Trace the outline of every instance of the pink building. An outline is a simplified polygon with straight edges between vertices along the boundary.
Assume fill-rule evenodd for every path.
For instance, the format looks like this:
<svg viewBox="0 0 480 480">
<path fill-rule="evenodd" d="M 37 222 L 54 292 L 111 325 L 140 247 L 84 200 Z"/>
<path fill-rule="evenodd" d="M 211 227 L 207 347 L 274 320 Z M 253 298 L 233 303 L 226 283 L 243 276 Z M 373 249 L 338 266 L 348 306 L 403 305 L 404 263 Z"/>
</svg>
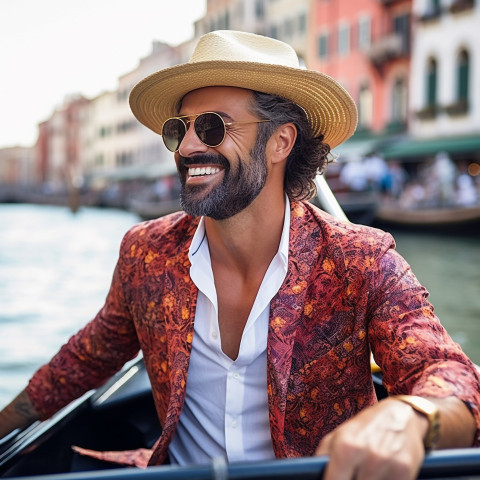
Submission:
<svg viewBox="0 0 480 480">
<path fill-rule="evenodd" d="M 364 147 L 363 151 L 356 146 L 357 153 L 362 154 L 373 148 L 372 139 L 406 129 L 410 59 L 412 0 L 355 0 L 311 0 L 311 9 L 307 59 L 308 68 L 323 72 L 336 78 L 352 95 L 357 104 L 359 112 L 359 125 L 356 133 L 350 143 L 361 140 Z M 346 143 L 344 150 L 348 148 Z"/>
<path fill-rule="evenodd" d="M 39 133 L 36 144 L 36 168 L 37 178 L 40 183 L 49 183 L 52 188 L 59 190 L 67 188 L 74 177 L 82 175 L 84 166 L 84 147 L 83 128 L 85 121 L 85 114 L 89 101 L 82 96 L 75 96 L 66 100 L 63 106 L 54 112 L 49 119 L 39 124 Z"/>
</svg>

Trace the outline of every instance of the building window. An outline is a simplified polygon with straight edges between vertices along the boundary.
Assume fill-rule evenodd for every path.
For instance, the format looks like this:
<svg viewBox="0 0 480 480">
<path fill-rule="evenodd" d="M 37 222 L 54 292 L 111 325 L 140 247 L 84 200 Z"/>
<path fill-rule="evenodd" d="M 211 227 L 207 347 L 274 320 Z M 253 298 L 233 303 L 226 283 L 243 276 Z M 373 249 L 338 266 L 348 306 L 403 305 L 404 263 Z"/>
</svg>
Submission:
<svg viewBox="0 0 480 480">
<path fill-rule="evenodd" d="M 407 116 L 407 89 L 406 82 L 404 78 L 397 78 L 393 86 L 392 93 L 392 110 L 391 119 L 393 123 L 405 123 Z"/>
<path fill-rule="evenodd" d="M 133 153 L 122 152 L 116 154 L 116 166 L 121 167 L 123 167 L 128 166 L 133 164 Z"/>
<path fill-rule="evenodd" d="M 305 13 L 301 13 L 298 18 L 298 30 L 300 34 L 304 34 L 307 30 L 307 14 Z"/>
<path fill-rule="evenodd" d="M 437 113 L 437 94 L 438 72 L 437 62 L 435 58 L 430 58 L 427 63 L 426 67 L 424 83 L 425 92 L 424 107 L 415 112 L 417 117 L 422 120 L 433 119 Z"/>
<path fill-rule="evenodd" d="M 124 133 L 129 131 L 135 129 L 138 124 L 136 121 L 135 121 L 129 120 L 131 121 L 124 121 L 117 124 L 117 133 Z"/>
<path fill-rule="evenodd" d="M 466 50 L 461 50 L 457 58 L 456 71 L 456 85 L 455 100 L 453 104 L 445 106 L 445 111 L 450 115 L 460 115 L 468 113 L 469 95 L 469 88 L 470 64 L 469 55 Z"/>
<path fill-rule="evenodd" d="M 364 84 L 360 88 L 358 104 L 358 116 L 359 114 L 358 122 L 360 127 L 364 129 L 370 128 L 372 124 L 373 114 L 373 98 L 372 93 L 368 85 Z"/>
<path fill-rule="evenodd" d="M 440 12 L 441 10 L 441 1 L 439 0 L 429 0 L 428 4 L 430 5 L 428 7 L 429 11 Z"/>
<path fill-rule="evenodd" d="M 265 13 L 264 6 L 264 1 L 262 0 L 256 0 L 255 7 L 255 14 L 256 18 L 260 20 L 264 18 Z"/>
<path fill-rule="evenodd" d="M 338 53 L 343 56 L 348 54 L 350 50 L 350 30 L 349 25 L 342 25 L 339 27 L 338 34 Z"/>
<path fill-rule="evenodd" d="M 469 93 L 469 76 L 470 66 L 469 55 L 466 50 L 462 50 L 459 55 L 457 61 L 457 101 L 468 103 Z"/>
<path fill-rule="evenodd" d="M 425 22 L 431 21 L 439 18 L 442 12 L 441 8 L 441 4 L 440 0 L 428 0 L 426 6 L 425 11 L 420 15 L 419 20 Z"/>
<path fill-rule="evenodd" d="M 437 62 L 435 58 L 430 58 L 427 65 L 426 76 L 426 106 L 433 108 L 437 105 L 437 81 L 438 73 Z"/>
<path fill-rule="evenodd" d="M 321 34 L 318 40 L 318 56 L 321 60 L 325 61 L 328 57 L 328 33 L 323 33 L 325 34 Z"/>
<path fill-rule="evenodd" d="M 462 12 L 466 10 L 474 8 L 475 4 L 475 0 L 453 0 L 451 4 L 450 5 L 450 12 L 453 13 Z"/>
<path fill-rule="evenodd" d="M 130 92 L 131 89 L 129 88 L 124 88 L 126 89 L 122 89 L 117 92 L 117 101 L 119 102 L 123 102 L 127 100 L 129 100 L 128 99 Z"/>
<path fill-rule="evenodd" d="M 101 154 L 96 154 L 94 159 L 94 163 L 95 167 L 101 167 L 103 166 L 105 162 L 104 161 L 104 155 L 100 153 Z"/>
<path fill-rule="evenodd" d="M 111 128 L 108 126 L 101 126 L 99 130 L 99 137 L 102 138 L 108 137 L 111 133 Z"/>
<path fill-rule="evenodd" d="M 210 31 L 219 30 L 226 30 L 230 29 L 230 12 L 227 10 L 216 19 L 216 21 L 212 19 L 211 22 L 210 27 Z"/>
<path fill-rule="evenodd" d="M 402 41 L 402 53 L 407 54 L 410 50 L 410 14 L 406 13 L 407 14 L 402 14 L 395 17 L 393 21 L 394 33 L 400 37 Z"/>
<path fill-rule="evenodd" d="M 371 43 L 371 21 L 370 17 L 364 17 L 359 19 L 358 30 L 358 45 L 361 50 L 365 50 L 369 48 Z"/>
<path fill-rule="evenodd" d="M 284 24 L 284 34 L 287 38 L 292 36 L 294 32 L 294 21 L 291 19 L 287 19 Z"/>
</svg>

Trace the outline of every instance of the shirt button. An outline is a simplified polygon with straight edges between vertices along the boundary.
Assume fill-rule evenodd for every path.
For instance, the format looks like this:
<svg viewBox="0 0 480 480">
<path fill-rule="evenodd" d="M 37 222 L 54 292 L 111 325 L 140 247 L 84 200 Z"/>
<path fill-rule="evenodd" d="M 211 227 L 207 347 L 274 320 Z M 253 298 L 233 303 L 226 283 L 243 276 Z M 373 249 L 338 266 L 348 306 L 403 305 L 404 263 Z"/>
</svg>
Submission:
<svg viewBox="0 0 480 480">
<path fill-rule="evenodd" d="M 231 425 L 233 429 L 234 428 L 237 428 L 238 424 L 239 423 L 235 420 L 233 420 Z"/>
<path fill-rule="evenodd" d="M 213 339 L 217 339 L 218 335 L 217 332 L 213 331 L 211 334 L 211 336 Z"/>
<path fill-rule="evenodd" d="M 238 379 L 240 378 L 240 376 L 238 372 L 234 372 L 236 373 L 233 373 L 233 378 Z"/>
</svg>

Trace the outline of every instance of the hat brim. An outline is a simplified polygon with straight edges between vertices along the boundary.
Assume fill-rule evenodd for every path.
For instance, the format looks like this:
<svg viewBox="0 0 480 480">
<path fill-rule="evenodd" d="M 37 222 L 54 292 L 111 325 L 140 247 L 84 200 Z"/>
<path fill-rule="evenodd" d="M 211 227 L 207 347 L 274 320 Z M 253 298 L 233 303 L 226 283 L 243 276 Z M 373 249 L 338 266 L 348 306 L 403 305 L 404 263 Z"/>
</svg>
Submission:
<svg viewBox="0 0 480 480">
<path fill-rule="evenodd" d="M 346 90 L 335 80 L 327 75 L 318 72 L 277 65 L 263 64 L 252 62 L 224 61 L 206 61 L 173 66 L 148 76 L 134 87 L 130 95 L 130 106 L 136 118 L 143 124 L 160 135 L 163 123 L 169 118 L 178 114 L 179 105 L 183 97 L 191 91 L 208 86 L 225 86 L 238 87 L 276 95 L 289 99 L 303 108 L 306 112 L 315 137 L 324 135 L 324 141 L 333 149 L 353 134 L 357 124 L 357 111 L 354 101 Z"/>
</svg>

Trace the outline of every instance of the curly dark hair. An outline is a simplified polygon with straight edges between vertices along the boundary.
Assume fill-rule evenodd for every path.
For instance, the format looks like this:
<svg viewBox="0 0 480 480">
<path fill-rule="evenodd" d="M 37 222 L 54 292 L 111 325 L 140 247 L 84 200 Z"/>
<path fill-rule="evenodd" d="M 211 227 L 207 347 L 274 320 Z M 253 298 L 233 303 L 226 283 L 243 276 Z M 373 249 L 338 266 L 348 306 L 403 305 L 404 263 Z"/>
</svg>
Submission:
<svg viewBox="0 0 480 480">
<path fill-rule="evenodd" d="M 284 187 L 287 194 L 290 198 L 297 200 L 308 200 L 316 194 L 316 186 L 314 180 L 317 174 L 323 172 L 328 162 L 327 157 L 330 151 L 329 145 L 323 142 L 323 136 L 314 137 L 305 111 L 295 103 L 279 96 L 253 91 L 253 101 L 251 107 L 251 112 L 260 119 L 270 120 L 259 124 L 256 146 L 257 152 L 264 153 L 267 141 L 278 127 L 286 123 L 293 123 L 297 129 L 297 137 L 293 148 L 287 159 Z"/>
</svg>

